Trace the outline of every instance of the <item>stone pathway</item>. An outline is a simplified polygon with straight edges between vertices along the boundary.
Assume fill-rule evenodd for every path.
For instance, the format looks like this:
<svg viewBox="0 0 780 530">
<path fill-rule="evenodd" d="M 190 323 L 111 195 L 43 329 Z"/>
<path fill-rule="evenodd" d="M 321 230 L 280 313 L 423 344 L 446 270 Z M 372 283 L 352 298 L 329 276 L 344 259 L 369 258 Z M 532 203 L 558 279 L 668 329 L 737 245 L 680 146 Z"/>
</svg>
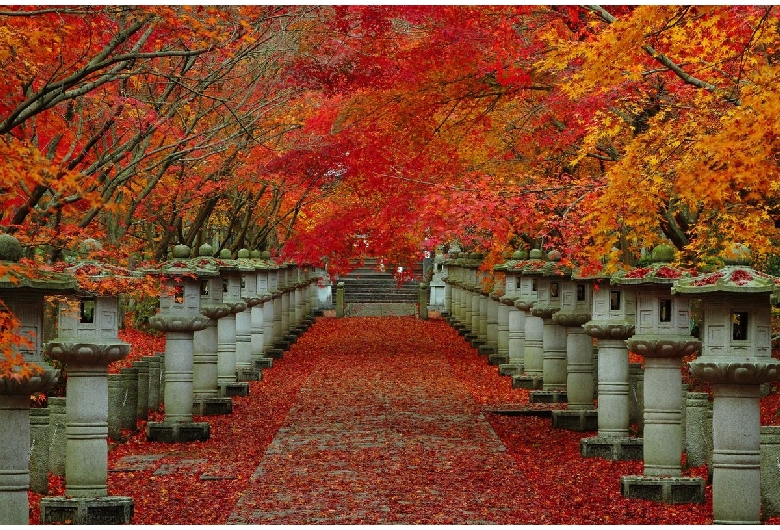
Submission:
<svg viewBox="0 0 780 530">
<path fill-rule="evenodd" d="M 414 331 L 402 328 L 408 319 L 364 319 L 359 335 L 342 334 L 343 341 L 332 346 L 328 355 L 322 356 L 302 388 L 283 426 L 278 431 L 227 522 L 233 524 L 339 524 L 381 523 L 467 524 L 472 523 L 503 524 L 521 520 L 514 499 L 525 479 L 465 388 L 459 383 L 441 352 L 448 345 L 414 337 Z"/>
</svg>

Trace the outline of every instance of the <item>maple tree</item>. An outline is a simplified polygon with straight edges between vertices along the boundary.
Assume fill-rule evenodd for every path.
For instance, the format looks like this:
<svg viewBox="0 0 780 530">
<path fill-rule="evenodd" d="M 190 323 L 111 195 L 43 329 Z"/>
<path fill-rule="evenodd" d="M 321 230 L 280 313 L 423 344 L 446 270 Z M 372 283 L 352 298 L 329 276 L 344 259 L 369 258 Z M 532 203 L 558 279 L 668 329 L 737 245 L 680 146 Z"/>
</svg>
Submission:
<svg viewBox="0 0 780 530">
<path fill-rule="evenodd" d="M 4 69 L 0 107 L 1 200 L 0 223 L 46 263 L 70 256 L 85 236 L 102 241 L 105 260 L 124 265 L 163 259 L 174 243 L 196 247 L 207 240 L 214 248 L 271 250 L 276 257 L 328 266 L 332 275 L 347 271 L 363 253 L 372 253 L 404 266 L 441 243 L 488 253 L 485 269 L 502 260 L 502 252 L 520 247 L 558 248 L 573 265 L 634 263 L 658 241 L 673 243 L 686 266 L 704 265 L 739 241 L 759 260 L 772 252 L 778 236 L 776 41 L 778 11 L 772 6 L 89 6 L 80 8 L 16 6 L 1 8 L 0 61 Z"/>
<path fill-rule="evenodd" d="M 196 244 L 209 238 L 234 251 L 243 246 L 281 250 L 287 258 L 317 262 L 324 258 L 344 264 L 366 249 L 357 242 L 369 240 L 373 252 L 402 260 L 417 259 L 422 248 L 453 241 L 495 254 L 519 246 L 554 246 L 576 260 L 600 258 L 614 246 L 629 264 L 658 240 L 669 239 L 692 265 L 740 240 L 759 254 L 770 249 L 776 234 L 776 112 L 774 28 L 778 13 L 770 6 L 681 7 L 677 6 L 499 6 L 137 7 L 35 8 L 29 6 L 3 9 L 2 60 L 6 71 L 1 118 L 5 178 L 3 226 L 56 257 L 84 230 L 125 254 L 161 259 L 172 243 Z"/>
</svg>

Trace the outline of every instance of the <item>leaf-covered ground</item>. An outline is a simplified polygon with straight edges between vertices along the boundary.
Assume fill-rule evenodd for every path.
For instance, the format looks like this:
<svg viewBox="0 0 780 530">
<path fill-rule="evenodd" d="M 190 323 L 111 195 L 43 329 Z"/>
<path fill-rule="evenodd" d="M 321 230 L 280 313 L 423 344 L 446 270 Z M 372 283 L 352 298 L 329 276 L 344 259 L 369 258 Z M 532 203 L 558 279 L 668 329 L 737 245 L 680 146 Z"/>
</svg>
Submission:
<svg viewBox="0 0 780 530">
<path fill-rule="evenodd" d="M 211 423 L 211 439 L 202 443 L 168 444 L 146 442 L 143 429 L 126 443 L 113 444 L 109 456 L 109 494 L 132 496 L 135 502 L 134 524 L 319 523 L 647 524 L 711 524 L 711 488 L 707 485 L 705 505 L 669 505 L 625 499 L 620 495 L 620 476 L 642 473 L 642 463 L 584 459 L 579 455 L 579 439 L 595 434 L 554 430 L 548 417 L 498 415 L 486 411 L 494 405 L 528 403 L 528 392 L 517 389 L 440 318 L 422 322 L 412 317 L 321 319 L 258 381 L 250 383 L 250 396 L 235 398 L 233 414 L 195 419 Z M 31 494 L 31 523 L 37 523 L 39 495 Z M 62 494 L 64 481 L 52 476 L 50 494 Z M 685 471 L 691 475 L 706 476 L 704 467 Z"/>
</svg>

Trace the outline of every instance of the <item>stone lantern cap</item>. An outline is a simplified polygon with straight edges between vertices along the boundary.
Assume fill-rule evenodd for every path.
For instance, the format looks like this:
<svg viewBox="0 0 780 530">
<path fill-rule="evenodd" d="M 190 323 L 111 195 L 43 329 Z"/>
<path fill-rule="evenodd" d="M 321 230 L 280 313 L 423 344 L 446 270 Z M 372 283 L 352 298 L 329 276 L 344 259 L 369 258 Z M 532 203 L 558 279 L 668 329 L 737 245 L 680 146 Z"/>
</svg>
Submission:
<svg viewBox="0 0 780 530">
<path fill-rule="evenodd" d="M 231 252 L 227 249 L 222 249 L 219 254 L 218 258 L 214 258 L 216 264 L 218 265 L 220 272 L 248 272 L 256 270 L 255 266 L 251 264 L 246 260 L 232 259 Z"/>
<path fill-rule="evenodd" d="M 35 263 L 29 265 L 22 262 L 23 250 L 21 244 L 14 236 L 7 234 L 0 234 L 0 291 L 33 291 L 42 295 L 48 294 L 63 294 L 75 291 L 77 286 L 75 278 L 67 274 L 40 269 Z M 45 390 L 57 381 L 60 372 L 44 364 L 40 359 L 24 360 L 18 365 L 13 359 L 9 359 L 12 365 L 0 373 L 0 394 L 24 396 Z M 4 357 L 6 351 L 2 351 L 0 357 Z"/>
<path fill-rule="evenodd" d="M 219 275 L 219 260 L 209 255 L 199 254 L 205 250 L 202 245 L 197 257 L 190 257 L 190 248 L 185 245 L 176 245 L 172 251 L 172 255 L 170 259 L 156 266 L 143 270 L 148 274 L 167 277 L 173 277 L 190 276 L 202 278 L 214 277 Z"/>
<path fill-rule="evenodd" d="M 509 259 L 502 263 L 494 266 L 494 270 L 499 271 L 514 273 L 520 273 L 516 268 L 519 263 L 524 261 L 528 259 L 528 253 L 523 250 L 520 250 L 513 252 Z"/>
<path fill-rule="evenodd" d="M 78 296 L 116 296 L 122 293 L 130 291 L 141 283 L 142 278 L 123 267 L 92 260 L 84 260 L 68 265 L 63 263 L 55 264 L 54 269 L 72 276 L 78 281 Z"/>
<path fill-rule="evenodd" d="M 629 271 L 620 271 L 614 274 L 611 278 L 611 283 L 619 285 L 630 285 L 653 284 L 671 285 L 677 280 L 684 278 L 690 278 L 695 276 L 695 272 L 687 269 L 675 267 L 670 264 L 674 256 L 674 249 L 667 245 L 659 245 L 653 249 L 651 256 L 651 264 L 645 267 L 641 267 L 635 268 Z"/>
<path fill-rule="evenodd" d="M 745 265 L 728 265 L 719 270 L 696 277 L 681 278 L 675 281 L 672 287 L 672 294 L 700 294 L 712 292 L 749 293 L 773 293 L 777 288 L 776 278 Z"/>
<path fill-rule="evenodd" d="M 545 254 L 540 249 L 532 249 L 529 253 L 529 259 L 523 261 L 517 264 L 516 267 L 521 269 L 521 274 L 525 276 L 544 276 L 544 268 L 547 263 Z"/>
<path fill-rule="evenodd" d="M 778 278 L 756 270 L 749 266 L 750 260 L 750 251 L 745 245 L 735 244 L 730 251 L 729 255 L 724 259 L 725 266 L 717 271 L 706 273 L 694 278 L 683 278 L 675 282 L 672 288 L 672 293 L 693 294 L 699 294 L 711 292 L 750 293 L 772 293 L 778 289 Z"/>
<path fill-rule="evenodd" d="M 17 289 L 35 290 L 44 293 L 64 293 L 76 291 L 77 286 L 76 279 L 71 275 L 60 272 L 41 269 L 38 264 L 27 264 L 20 262 L 22 258 L 22 246 L 14 236 L 7 234 L 0 234 L 0 290 Z"/>
<path fill-rule="evenodd" d="M 254 250 L 250 252 L 250 259 L 254 266 L 256 270 L 269 270 L 275 268 L 275 265 L 271 262 L 270 253 Z"/>
<path fill-rule="evenodd" d="M 560 278 L 565 277 L 570 277 L 572 272 L 572 268 L 561 263 L 561 254 L 557 251 L 552 251 L 548 253 L 548 260 L 542 268 L 542 274 L 546 277 L 556 277 Z"/>
</svg>

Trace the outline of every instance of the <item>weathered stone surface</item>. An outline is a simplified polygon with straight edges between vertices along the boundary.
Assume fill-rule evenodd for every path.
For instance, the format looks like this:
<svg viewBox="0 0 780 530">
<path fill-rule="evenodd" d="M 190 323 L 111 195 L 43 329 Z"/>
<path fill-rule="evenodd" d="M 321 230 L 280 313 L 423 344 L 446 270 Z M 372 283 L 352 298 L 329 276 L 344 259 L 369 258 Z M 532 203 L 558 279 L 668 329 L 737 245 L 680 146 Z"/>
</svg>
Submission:
<svg viewBox="0 0 780 530">
<path fill-rule="evenodd" d="M 130 524 L 134 511 L 134 501 L 131 497 L 111 496 L 113 497 L 83 498 L 53 497 L 42 498 L 40 503 L 41 513 L 40 521 L 44 524 L 53 524 L 60 523 L 82 525 L 107 525 Z"/>
<path fill-rule="evenodd" d="M 175 443 L 201 441 L 205 441 L 209 439 L 210 435 L 210 425 L 206 422 L 167 423 L 163 422 L 149 422 L 147 425 L 147 439 L 151 441 L 169 443 Z"/>
<path fill-rule="evenodd" d="M 49 412 L 48 408 L 33 408 L 29 410 L 30 424 L 30 430 L 29 485 L 30 490 L 39 493 L 48 494 L 48 456 L 50 441 L 49 416 Z"/>
<path fill-rule="evenodd" d="M 552 412 L 552 428 L 582 432 L 591 431 L 597 431 L 598 427 L 598 418 L 596 410 L 556 410 Z"/>
<path fill-rule="evenodd" d="M 581 455 L 585 458 L 594 457 L 598 457 L 610 460 L 642 460 L 643 456 L 643 441 L 641 438 L 621 437 L 603 437 L 598 436 L 594 437 L 580 439 L 580 449 Z"/>
<path fill-rule="evenodd" d="M 698 477 L 658 477 L 636 476 L 621 476 L 621 494 L 626 498 L 646 500 L 671 504 L 696 503 L 701 504 L 705 503 L 705 487 L 704 480 Z"/>
</svg>

